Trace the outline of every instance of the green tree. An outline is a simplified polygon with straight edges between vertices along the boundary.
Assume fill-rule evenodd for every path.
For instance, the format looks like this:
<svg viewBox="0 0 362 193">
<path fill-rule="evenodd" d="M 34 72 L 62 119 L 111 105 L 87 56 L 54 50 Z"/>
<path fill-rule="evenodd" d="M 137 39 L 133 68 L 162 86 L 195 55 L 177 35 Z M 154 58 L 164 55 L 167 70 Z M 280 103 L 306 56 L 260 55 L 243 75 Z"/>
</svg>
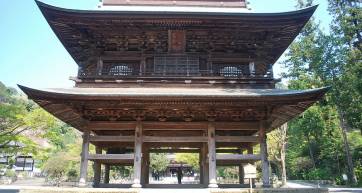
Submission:
<svg viewBox="0 0 362 193">
<path fill-rule="evenodd" d="M 151 153 L 150 156 L 150 168 L 155 172 L 161 172 L 165 171 L 168 166 L 169 162 L 168 157 L 167 159 L 167 154 L 163 153 Z"/>
<path fill-rule="evenodd" d="M 62 152 L 60 152 L 48 159 L 45 163 L 43 170 L 45 173 L 48 180 L 54 180 L 55 185 L 60 186 L 61 181 L 65 181 L 67 172 L 70 166 L 70 159 L 66 153 Z"/>
<path fill-rule="evenodd" d="M 180 163 L 185 163 L 191 166 L 195 171 L 199 171 L 199 155 L 195 153 L 176 153 L 176 157 L 175 160 Z"/>
<path fill-rule="evenodd" d="M 327 95 L 326 100 L 323 101 L 309 109 L 300 117 L 290 122 L 288 148 L 288 154 L 287 163 L 290 175 L 301 178 L 319 178 L 323 176 L 327 178 L 340 176 L 344 171 L 344 167 L 347 166 L 347 172 L 351 184 L 355 182 L 353 162 L 350 144 L 347 133 L 355 128 L 361 128 L 362 111 L 360 86 L 361 80 L 358 76 L 362 74 L 360 70 L 361 63 L 360 50 L 359 45 L 354 42 L 360 42 L 357 33 L 361 28 L 355 26 L 356 20 L 356 16 L 361 14 L 355 8 L 356 3 L 348 4 L 341 4 L 342 0 L 334 1 L 330 0 L 330 8 L 336 16 L 333 22 L 337 25 L 332 25 L 332 30 L 330 34 L 326 34 L 321 31 L 318 24 L 312 19 L 306 26 L 301 34 L 291 46 L 286 56 L 285 65 L 290 71 L 284 75 L 290 80 L 288 87 L 292 89 L 303 89 L 320 87 L 325 86 L 331 86 L 331 90 Z M 303 7 L 313 2 L 298 0 L 298 7 Z M 342 22 L 348 22 L 353 27 L 353 31 Z M 337 162 L 337 167 L 330 167 Z"/>
</svg>

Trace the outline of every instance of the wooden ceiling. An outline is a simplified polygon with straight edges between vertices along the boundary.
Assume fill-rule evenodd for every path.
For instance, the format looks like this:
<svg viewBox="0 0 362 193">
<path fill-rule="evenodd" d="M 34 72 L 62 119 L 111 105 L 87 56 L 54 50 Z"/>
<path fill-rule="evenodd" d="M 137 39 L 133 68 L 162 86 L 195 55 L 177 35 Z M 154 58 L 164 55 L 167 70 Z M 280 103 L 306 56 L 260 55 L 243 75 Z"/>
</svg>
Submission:
<svg viewBox="0 0 362 193">
<path fill-rule="evenodd" d="M 281 55 L 287 48 L 310 18 L 315 11 L 316 7 L 291 12 L 279 13 L 254 13 L 198 12 L 136 11 L 73 10 L 55 7 L 36 1 L 44 16 L 53 30 L 70 54 L 79 65 L 83 65 L 95 57 L 101 56 L 110 50 L 125 54 L 130 53 L 148 53 L 160 54 L 168 52 L 168 45 L 167 34 L 168 30 L 186 30 L 186 53 L 233 53 L 245 60 L 254 60 L 266 64 L 274 64 Z"/>
</svg>

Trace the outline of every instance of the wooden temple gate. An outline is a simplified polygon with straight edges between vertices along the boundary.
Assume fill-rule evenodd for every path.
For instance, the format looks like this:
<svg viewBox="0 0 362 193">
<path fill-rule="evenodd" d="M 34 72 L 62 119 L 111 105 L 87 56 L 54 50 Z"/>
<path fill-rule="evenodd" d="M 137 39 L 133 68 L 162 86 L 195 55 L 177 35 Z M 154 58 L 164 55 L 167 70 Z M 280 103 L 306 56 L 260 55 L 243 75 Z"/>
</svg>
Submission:
<svg viewBox="0 0 362 193">
<path fill-rule="evenodd" d="M 88 161 L 94 162 L 94 187 L 100 187 L 109 185 L 110 165 L 133 165 L 134 170 L 132 187 L 149 187 L 149 168 L 150 152 L 198 152 L 200 159 L 200 187 L 218 187 L 216 166 L 241 166 L 246 163 L 261 161 L 262 181 L 265 187 L 270 186 L 266 133 L 297 116 L 323 97 L 329 88 L 305 90 L 292 90 L 276 89 L 275 84 L 281 80 L 273 78 L 273 65 L 287 48 L 313 14 L 316 7 L 285 13 L 251 13 L 245 0 L 181 0 L 177 1 L 161 0 L 157 1 L 133 0 L 104 0 L 99 10 L 73 10 L 56 7 L 36 1 L 47 22 L 79 67 L 78 76 L 70 78 L 75 82 L 75 87 L 67 89 L 34 89 L 18 85 L 29 97 L 50 113 L 83 133 L 80 175 L 80 186 L 86 185 Z M 89 150 L 90 143 L 96 146 L 96 154 L 90 154 Z M 253 147 L 260 144 L 260 154 L 254 154 Z M 101 175 L 102 165 L 104 165 L 104 179 L 101 184 Z M 242 170 L 240 169 L 240 184 L 244 183 Z"/>
</svg>

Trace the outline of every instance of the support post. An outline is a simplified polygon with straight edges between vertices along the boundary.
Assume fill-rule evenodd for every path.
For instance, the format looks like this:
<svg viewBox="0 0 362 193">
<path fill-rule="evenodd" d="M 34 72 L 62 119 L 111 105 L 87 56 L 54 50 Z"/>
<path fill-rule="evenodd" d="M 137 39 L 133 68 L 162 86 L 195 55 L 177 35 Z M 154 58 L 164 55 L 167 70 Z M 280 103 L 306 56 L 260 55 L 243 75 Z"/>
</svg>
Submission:
<svg viewBox="0 0 362 193">
<path fill-rule="evenodd" d="M 239 174 L 239 184 L 244 184 L 244 165 L 242 164 L 241 163 L 238 167 L 239 171 L 238 170 Z M 239 148 L 239 154 L 243 154 L 243 149 L 241 148 Z"/>
<path fill-rule="evenodd" d="M 243 164 L 240 164 L 239 167 L 239 184 L 244 184 L 244 169 Z"/>
<path fill-rule="evenodd" d="M 110 165 L 106 164 L 105 163 L 105 167 L 104 180 L 104 184 L 109 184 L 110 180 Z"/>
<path fill-rule="evenodd" d="M 253 154 L 253 145 L 252 147 L 251 145 L 247 147 L 247 154 Z"/>
<path fill-rule="evenodd" d="M 85 130 L 83 133 L 83 139 L 81 156 L 80 171 L 80 175 L 79 186 L 82 187 L 86 186 L 87 184 L 87 172 L 88 164 L 89 146 L 89 142 L 90 132 L 89 130 Z"/>
<path fill-rule="evenodd" d="M 97 161 L 94 161 L 94 181 L 93 186 L 95 187 L 99 187 L 100 182 L 101 178 L 101 163 Z M 102 154 L 102 149 L 100 147 L 96 147 L 96 154 Z"/>
<path fill-rule="evenodd" d="M 144 146 L 143 149 L 143 154 L 142 152 L 143 157 L 142 162 L 142 168 L 141 175 L 142 173 L 141 179 L 142 177 L 141 181 L 141 185 L 148 184 L 149 184 L 149 169 L 150 161 L 149 148 Z"/>
<path fill-rule="evenodd" d="M 140 183 L 141 177 L 142 156 L 142 125 L 140 121 L 137 121 L 136 127 L 135 130 L 135 137 L 134 156 L 134 180 L 132 186 L 134 188 L 140 188 L 142 187 Z"/>
<path fill-rule="evenodd" d="M 202 185 L 203 183 L 204 187 L 208 187 L 209 176 L 208 173 L 209 169 L 208 162 L 208 145 L 205 143 L 203 143 L 201 148 L 201 152 L 200 152 L 202 159 L 201 158 L 202 167 L 200 169 L 200 173 L 202 170 L 202 172 L 200 176 L 200 180 L 202 180 Z"/>
<path fill-rule="evenodd" d="M 216 188 L 218 187 L 217 183 L 216 166 L 216 153 L 215 134 L 215 127 L 213 123 L 211 122 L 209 122 L 208 127 L 208 149 L 209 159 L 208 157 L 209 163 L 209 183 L 208 187 L 211 188 Z"/>
<path fill-rule="evenodd" d="M 263 187 L 270 187 L 269 172 L 269 165 L 267 147 L 267 141 L 266 130 L 268 125 L 263 120 L 260 125 L 259 134 L 260 150 L 262 169 L 262 177 Z"/>
<path fill-rule="evenodd" d="M 200 173 L 199 175 L 200 183 L 201 185 L 205 183 L 204 180 L 204 167 L 205 163 L 204 162 L 203 151 L 203 147 L 201 147 L 199 153 L 199 166 L 200 170 L 199 168 Z"/>
</svg>

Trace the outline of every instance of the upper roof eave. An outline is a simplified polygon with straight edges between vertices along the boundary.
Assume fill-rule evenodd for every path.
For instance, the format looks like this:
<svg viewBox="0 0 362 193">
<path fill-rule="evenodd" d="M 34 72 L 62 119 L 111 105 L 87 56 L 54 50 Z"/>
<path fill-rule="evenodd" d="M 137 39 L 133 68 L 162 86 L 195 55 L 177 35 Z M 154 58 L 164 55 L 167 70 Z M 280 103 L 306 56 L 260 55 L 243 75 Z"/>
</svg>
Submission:
<svg viewBox="0 0 362 193">
<path fill-rule="evenodd" d="M 114 14 L 126 14 L 147 15 L 151 14 L 153 15 L 157 14 L 168 15 L 179 15 L 177 16 L 185 15 L 190 16 L 190 15 L 217 16 L 232 16 L 255 17 L 261 17 L 270 18 L 277 17 L 275 18 L 282 17 L 295 17 L 309 15 L 307 16 L 311 17 L 319 5 L 311 6 L 303 9 L 292 11 L 285 12 L 267 13 L 240 12 L 198 12 L 178 11 L 157 11 L 152 10 L 148 11 L 130 11 L 108 10 L 87 10 L 71 9 L 59 7 L 47 4 L 38 0 L 34 0 L 42 11 L 50 10 L 55 11 L 72 14 L 107 14 L 105 15 Z"/>
</svg>

